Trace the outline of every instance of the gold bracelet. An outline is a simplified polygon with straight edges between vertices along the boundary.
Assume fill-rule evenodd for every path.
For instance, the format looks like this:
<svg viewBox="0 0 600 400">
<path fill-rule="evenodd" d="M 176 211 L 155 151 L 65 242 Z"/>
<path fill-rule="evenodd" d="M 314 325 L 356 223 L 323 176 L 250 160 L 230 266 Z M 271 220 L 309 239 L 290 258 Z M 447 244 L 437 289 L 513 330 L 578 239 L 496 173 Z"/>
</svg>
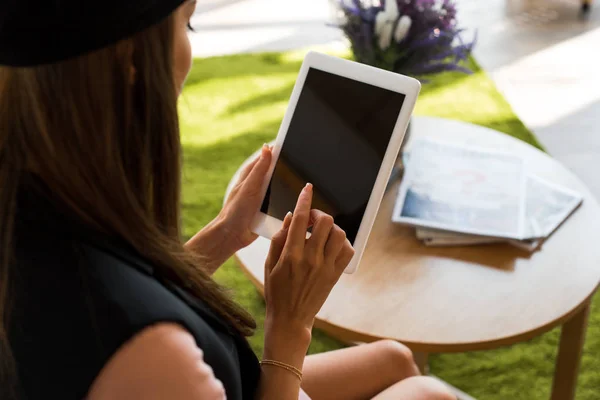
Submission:
<svg viewBox="0 0 600 400">
<path fill-rule="evenodd" d="M 282 368 L 290 372 L 292 372 L 302 383 L 302 371 L 301 371 L 297 368 L 291 365 L 281 362 L 273 360 L 263 360 L 259 363 L 262 365 L 270 365 Z"/>
</svg>

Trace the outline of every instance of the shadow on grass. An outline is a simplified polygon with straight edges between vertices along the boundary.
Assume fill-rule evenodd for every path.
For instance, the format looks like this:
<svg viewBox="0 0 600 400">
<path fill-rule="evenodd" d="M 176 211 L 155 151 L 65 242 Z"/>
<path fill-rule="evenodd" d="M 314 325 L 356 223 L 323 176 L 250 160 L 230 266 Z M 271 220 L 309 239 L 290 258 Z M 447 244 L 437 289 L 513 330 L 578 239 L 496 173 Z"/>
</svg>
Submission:
<svg viewBox="0 0 600 400">
<path fill-rule="evenodd" d="M 285 59 L 286 53 L 282 53 L 272 52 L 273 53 L 250 54 L 242 54 L 222 56 L 206 58 L 198 58 L 194 59 L 192 69 L 186 82 L 190 85 L 207 80 L 252 75 L 259 76 L 280 73 L 298 73 L 302 64 L 302 60 L 295 60 L 291 61 Z M 445 72 L 437 75 L 429 79 L 427 83 L 423 85 L 423 92 L 437 89 L 450 83 L 455 84 L 461 80 L 469 77 L 470 75 L 458 72 Z M 474 59 L 471 57 L 465 66 L 470 69 L 475 73 L 479 73 L 481 69 Z M 351 56 L 346 56 L 345 59 L 351 59 Z"/>
<path fill-rule="evenodd" d="M 257 76 L 281 73 L 297 73 L 301 65 L 301 61 L 293 61 L 285 60 L 285 53 L 265 53 L 261 54 L 243 54 L 227 56 L 194 59 L 192 68 L 187 80 L 187 84 L 190 85 L 204 81 L 213 79 L 228 78 L 251 75 Z"/>
<path fill-rule="evenodd" d="M 268 105 L 279 102 L 289 100 L 292 91 L 294 86 L 294 83 L 280 87 L 279 89 L 264 93 L 247 100 L 243 101 L 228 108 L 224 115 L 233 115 L 237 113 L 241 113 L 253 110 L 262 106 Z"/>
<path fill-rule="evenodd" d="M 294 87 L 295 81 L 290 84 L 286 84 L 275 90 L 264 93 L 243 101 L 228 108 L 223 115 L 230 116 L 239 113 L 247 112 L 257 108 L 279 102 L 288 100 Z M 423 86 L 423 93 L 431 92 L 451 84 L 455 85 L 472 75 L 454 72 L 440 74 Z M 272 73 L 277 73 L 284 72 L 286 69 L 273 69 L 272 66 L 277 65 L 286 64 L 286 62 L 281 60 L 281 54 L 275 53 L 270 53 L 258 56 L 264 58 L 263 64 L 254 68 L 244 69 L 244 72 L 254 75 L 259 75 L 267 72 Z M 471 59 L 468 65 L 475 73 L 482 73 L 477 64 Z M 230 57 L 224 57 L 219 59 L 222 62 Z M 295 64 L 299 67 L 300 63 L 290 63 Z M 213 61 L 213 59 L 209 59 L 206 61 Z M 236 76 L 228 74 L 227 76 Z"/>
</svg>

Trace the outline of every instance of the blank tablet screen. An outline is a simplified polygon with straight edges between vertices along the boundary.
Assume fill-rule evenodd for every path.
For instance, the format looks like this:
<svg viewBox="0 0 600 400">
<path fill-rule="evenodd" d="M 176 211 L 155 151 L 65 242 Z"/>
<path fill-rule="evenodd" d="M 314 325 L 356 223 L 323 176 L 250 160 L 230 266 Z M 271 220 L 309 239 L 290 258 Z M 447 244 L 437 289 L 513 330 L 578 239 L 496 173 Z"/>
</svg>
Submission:
<svg viewBox="0 0 600 400">
<path fill-rule="evenodd" d="M 316 69 L 311 67 L 308 72 L 266 194 L 261 208 L 261 212 L 282 220 L 288 211 L 293 211 L 299 194 L 308 181 L 314 186 L 313 207 L 332 215 L 339 226 L 344 229 L 350 242 L 354 242 L 404 100 L 405 96 L 399 93 Z"/>
</svg>

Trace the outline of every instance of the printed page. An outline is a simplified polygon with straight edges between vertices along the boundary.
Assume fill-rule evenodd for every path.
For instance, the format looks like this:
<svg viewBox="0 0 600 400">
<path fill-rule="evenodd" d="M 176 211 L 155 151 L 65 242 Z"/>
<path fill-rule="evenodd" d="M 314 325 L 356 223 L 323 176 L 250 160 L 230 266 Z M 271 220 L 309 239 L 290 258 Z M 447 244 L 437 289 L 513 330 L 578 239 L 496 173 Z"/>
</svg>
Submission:
<svg viewBox="0 0 600 400">
<path fill-rule="evenodd" d="M 412 146 L 393 216 L 393 221 L 418 226 L 450 231 L 502 238 L 520 239 L 524 236 L 525 181 L 524 163 L 522 159 L 511 154 L 473 147 L 458 146 L 428 139 L 419 139 Z"/>
</svg>

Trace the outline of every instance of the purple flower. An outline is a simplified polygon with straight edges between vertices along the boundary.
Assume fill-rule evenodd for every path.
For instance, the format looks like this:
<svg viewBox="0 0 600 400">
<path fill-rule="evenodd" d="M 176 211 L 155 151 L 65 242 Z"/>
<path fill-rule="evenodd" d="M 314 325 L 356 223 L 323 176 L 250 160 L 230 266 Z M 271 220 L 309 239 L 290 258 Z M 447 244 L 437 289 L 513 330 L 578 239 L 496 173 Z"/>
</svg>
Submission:
<svg viewBox="0 0 600 400">
<path fill-rule="evenodd" d="M 360 62 L 423 79 L 424 76 L 446 71 L 458 71 L 469 73 L 468 69 L 462 66 L 471 53 L 475 40 L 468 42 L 463 39 L 464 30 L 457 27 L 456 8 L 454 0 L 382 0 L 382 6 L 359 0 L 337 0 L 340 8 L 344 16 L 344 20 L 339 26 L 349 40 L 355 59 Z M 391 46 L 387 46 L 388 41 L 384 39 L 385 49 L 381 49 L 374 23 L 378 13 L 385 12 L 385 1 L 396 1 L 398 11 L 398 15 L 392 14 L 392 19 L 390 23 L 394 23 L 393 37 L 398 37 L 399 41 L 392 39 Z M 389 37 L 389 24 L 385 33 Z M 402 26 L 398 27 L 401 17 L 403 22 Z"/>
</svg>

